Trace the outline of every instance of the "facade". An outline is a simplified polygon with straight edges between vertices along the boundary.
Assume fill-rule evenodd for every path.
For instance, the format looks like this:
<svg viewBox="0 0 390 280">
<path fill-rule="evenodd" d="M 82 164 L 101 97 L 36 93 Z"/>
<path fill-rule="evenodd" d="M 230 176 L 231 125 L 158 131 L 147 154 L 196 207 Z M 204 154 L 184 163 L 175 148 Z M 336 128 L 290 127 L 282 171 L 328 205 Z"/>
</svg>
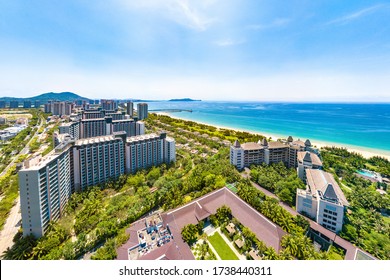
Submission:
<svg viewBox="0 0 390 280">
<path fill-rule="evenodd" d="M 36 158 L 27 163 L 19 172 L 19 182 L 21 206 L 23 234 L 25 236 L 32 234 L 37 237 L 44 236 L 50 221 L 55 221 L 60 217 L 62 212 L 72 193 L 73 183 L 70 167 L 71 158 L 70 143 L 64 143 L 56 148 L 55 151 L 44 158 Z"/>
<path fill-rule="evenodd" d="M 102 99 L 101 101 L 101 105 L 103 110 L 110 110 L 115 111 L 117 108 L 117 102 L 114 100 L 108 100 Z"/>
<path fill-rule="evenodd" d="M 105 116 L 110 117 L 112 117 L 112 120 L 124 120 L 125 118 L 125 112 L 109 112 L 105 114 Z"/>
<path fill-rule="evenodd" d="M 298 176 L 305 184 L 306 182 L 306 174 L 305 170 L 308 169 L 322 169 L 322 162 L 317 154 L 312 153 L 308 151 L 301 151 L 297 153 L 298 166 L 297 169 Z"/>
<path fill-rule="evenodd" d="M 105 135 L 84 139 L 74 140 L 70 135 L 60 134 L 57 138 L 59 145 L 52 152 L 45 156 L 26 161 L 23 168 L 19 172 L 19 178 L 20 196 L 22 208 L 23 232 L 24 236 L 31 234 L 39 238 L 44 235 L 51 220 L 55 221 L 61 216 L 62 212 L 72 193 L 76 191 L 81 191 L 90 186 L 104 183 L 111 179 L 117 178 L 122 174 L 134 172 L 140 169 L 175 161 L 175 143 L 174 139 L 167 137 L 165 133 L 136 136 L 127 138 L 126 131 L 121 132 L 115 132 L 110 135 Z M 67 129 L 70 131 L 71 124 Z"/>
<path fill-rule="evenodd" d="M 294 142 L 291 136 L 285 141 L 278 141 L 268 142 L 265 138 L 260 141 L 241 144 L 236 140 L 230 148 L 230 162 L 239 169 L 255 164 L 256 165 L 264 163 L 269 164 L 283 162 L 287 167 L 294 168 L 298 167 L 298 163 L 297 156 L 299 152 L 312 148 L 310 141 L 306 140 L 307 144 L 299 140 Z"/>
<path fill-rule="evenodd" d="M 124 140 L 126 136 L 124 133 L 119 134 L 85 139 L 77 140 L 72 148 L 73 152 L 74 183 L 76 191 L 84 190 L 88 186 L 102 184 L 110 179 L 114 179 L 125 173 L 125 165 Z"/>
<path fill-rule="evenodd" d="M 9 108 L 18 108 L 19 106 L 19 102 L 17 101 L 10 101 L 10 105 Z"/>
<path fill-rule="evenodd" d="M 126 113 L 131 117 L 129 118 L 133 118 L 134 112 L 134 106 L 133 102 L 127 102 Z"/>
<path fill-rule="evenodd" d="M 101 118 L 99 119 L 84 119 L 80 120 L 80 138 L 88 138 L 112 134 L 111 126 L 112 120 L 112 118 Z"/>
<path fill-rule="evenodd" d="M 72 122 L 68 123 L 65 123 L 60 126 L 59 127 L 59 134 L 68 134 L 75 140 L 81 139 L 80 138 L 80 122 Z"/>
<path fill-rule="evenodd" d="M 297 189 L 296 206 L 297 212 L 301 213 L 314 219 L 317 223 L 330 230 L 337 233 L 342 229 L 345 207 L 349 205 L 344 195 L 339 186 L 331 174 L 318 169 L 305 169 L 307 181 L 307 186 L 306 190 Z"/>
<path fill-rule="evenodd" d="M 148 104 L 146 103 L 138 103 L 137 106 L 137 110 L 138 120 L 142 120 L 148 117 Z"/>
<path fill-rule="evenodd" d="M 5 108 L 6 106 L 6 102 L 4 101 L 0 101 L 0 108 Z"/>
<path fill-rule="evenodd" d="M 71 115 L 74 107 L 74 104 L 69 102 L 49 102 L 44 105 L 44 112 L 47 113 L 51 113 L 54 115 L 60 116 L 65 115 Z"/>
<path fill-rule="evenodd" d="M 175 142 L 173 139 L 166 136 L 166 133 L 156 134 L 152 133 L 152 134 L 143 135 L 131 137 L 127 138 L 126 143 L 126 173 L 134 173 L 138 170 L 147 168 L 165 163 L 169 163 L 176 160 L 175 155 Z"/>
<path fill-rule="evenodd" d="M 23 104 L 23 108 L 31 108 L 32 106 L 32 102 L 30 101 L 24 101 Z"/>
<path fill-rule="evenodd" d="M 84 111 L 82 114 L 82 119 L 91 119 L 104 118 L 104 112 L 100 110 L 96 110 L 98 111 Z"/>
<path fill-rule="evenodd" d="M 35 100 L 34 105 L 35 108 L 39 108 L 41 105 L 40 101 L 36 101 Z"/>
</svg>

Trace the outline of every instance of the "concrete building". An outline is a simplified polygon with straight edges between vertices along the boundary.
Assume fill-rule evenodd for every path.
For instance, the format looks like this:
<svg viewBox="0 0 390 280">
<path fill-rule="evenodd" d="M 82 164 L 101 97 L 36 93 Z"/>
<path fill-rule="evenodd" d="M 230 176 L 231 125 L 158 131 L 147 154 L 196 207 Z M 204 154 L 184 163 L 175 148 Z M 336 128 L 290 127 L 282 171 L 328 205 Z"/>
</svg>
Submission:
<svg viewBox="0 0 390 280">
<path fill-rule="evenodd" d="M 58 116 L 67 115 L 71 115 L 74 107 L 74 104 L 69 102 L 49 102 L 44 105 L 44 112 L 47 113 L 51 113 L 54 115 Z"/>
<path fill-rule="evenodd" d="M 40 108 L 41 104 L 41 102 L 39 101 L 35 101 L 34 104 L 34 108 Z"/>
<path fill-rule="evenodd" d="M 32 106 L 32 102 L 30 101 L 24 101 L 23 104 L 23 108 L 31 108 Z"/>
<path fill-rule="evenodd" d="M 70 122 L 68 123 L 64 123 L 59 126 L 59 134 L 68 134 L 75 140 L 81 139 L 80 138 L 80 122 Z"/>
<path fill-rule="evenodd" d="M 27 162 L 23 168 L 18 172 L 21 206 L 23 234 L 25 236 L 32 234 L 36 237 L 40 237 L 44 235 L 51 220 L 55 221 L 60 217 L 72 193 L 73 183 L 70 165 L 71 158 L 70 143 L 65 143 L 60 146 L 56 147 L 55 151 L 43 158 L 39 157 Z"/>
<path fill-rule="evenodd" d="M 144 135 L 145 133 L 145 123 L 141 121 L 137 121 L 136 124 L 136 135 Z"/>
<path fill-rule="evenodd" d="M 230 162 L 239 169 L 246 167 L 250 167 L 250 165 L 254 164 L 256 165 L 264 163 L 268 164 L 282 162 L 287 166 L 291 168 L 296 168 L 298 165 L 297 157 L 299 152 L 305 151 L 311 147 L 311 142 L 307 142 L 310 146 L 299 140 L 294 142 L 291 136 L 285 141 L 275 141 L 269 142 L 264 138 L 256 143 L 252 142 L 241 144 L 236 140 L 230 148 Z"/>
<path fill-rule="evenodd" d="M 166 137 L 166 133 L 156 134 L 153 133 L 151 134 L 131 137 L 127 138 L 126 145 L 126 173 L 134 173 L 138 170 L 147 168 L 165 163 L 169 163 L 176 160 L 175 149 L 175 142 L 172 138 Z"/>
<path fill-rule="evenodd" d="M 297 213 L 298 212 L 313 219 L 322 226 L 336 233 L 342 230 L 345 207 L 349 205 L 349 204 L 339 186 L 331 174 L 318 169 L 305 169 L 307 184 L 306 190 L 297 189 L 296 204 Z"/>
<path fill-rule="evenodd" d="M 117 104 L 118 103 L 114 100 L 108 100 L 102 99 L 101 101 L 101 105 L 103 110 L 109 110 L 116 111 L 118 107 Z"/>
<path fill-rule="evenodd" d="M 138 120 L 142 120 L 148 117 L 148 104 L 146 103 L 138 103 L 137 106 L 137 112 Z"/>
<path fill-rule="evenodd" d="M 312 153 L 308 151 L 301 151 L 297 153 L 298 166 L 297 169 L 298 176 L 305 184 L 306 182 L 306 174 L 305 170 L 308 169 L 322 169 L 322 162 L 317 154 Z"/>
<path fill-rule="evenodd" d="M 10 101 L 10 105 L 9 108 L 18 108 L 19 106 L 19 102 L 17 101 Z"/>
<path fill-rule="evenodd" d="M 0 108 L 5 108 L 6 106 L 6 102 L 4 101 L 0 101 Z"/>
<path fill-rule="evenodd" d="M 93 119 L 104 118 L 105 114 L 104 115 L 104 111 L 100 110 L 88 111 L 84 110 L 82 113 L 82 119 Z"/>
<path fill-rule="evenodd" d="M 126 113 L 131 117 L 129 118 L 133 118 L 134 112 L 134 106 L 133 102 L 130 102 L 130 101 L 126 103 L 127 105 L 126 109 Z"/>
<path fill-rule="evenodd" d="M 80 120 L 80 138 L 90 138 L 100 136 L 108 135 L 112 134 L 112 118 L 101 118 L 99 119 L 84 119 Z"/>
<path fill-rule="evenodd" d="M 125 172 L 125 152 L 124 145 L 126 134 L 124 133 L 119 133 L 113 135 L 103 136 L 85 139 L 80 139 L 76 141 L 73 150 L 74 183 L 76 191 L 84 190 L 88 186 L 95 185 L 104 183 L 110 179 L 115 179 Z"/>
</svg>

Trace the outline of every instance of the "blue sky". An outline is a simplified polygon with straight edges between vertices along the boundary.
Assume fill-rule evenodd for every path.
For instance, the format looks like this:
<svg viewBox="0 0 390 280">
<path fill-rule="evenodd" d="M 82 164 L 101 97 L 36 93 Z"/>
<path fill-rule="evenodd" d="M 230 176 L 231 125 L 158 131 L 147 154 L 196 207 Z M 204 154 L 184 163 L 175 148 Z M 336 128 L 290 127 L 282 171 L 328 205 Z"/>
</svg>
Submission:
<svg viewBox="0 0 390 280">
<path fill-rule="evenodd" d="M 188 97 L 212 100 L 304 101 L 345 101 L 390 102 L 390 1 L 328 0 L 273 1 L 261 0 L 114 0 L 110 1 L 0 0 L 0 96 L 31 96 L 44 92 L 71 91 L 90 98 L 129 98 L 162 99 Z"/>
</svg>

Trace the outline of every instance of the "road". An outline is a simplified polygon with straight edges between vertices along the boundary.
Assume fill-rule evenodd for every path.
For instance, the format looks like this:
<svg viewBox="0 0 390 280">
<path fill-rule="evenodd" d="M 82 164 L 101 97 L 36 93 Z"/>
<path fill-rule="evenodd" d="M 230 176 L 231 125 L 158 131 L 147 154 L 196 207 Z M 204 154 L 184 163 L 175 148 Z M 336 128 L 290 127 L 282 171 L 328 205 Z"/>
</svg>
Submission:
<svg viewBox="0 0 390 280">
<path fill-rule="evenodd" d="M 0 256 L 8 247 L 12 247 L 13 243 L 13 238 L 18 231 L 21 225 L 20 201 L 19 195 L 16 200 L 16 203 L 11 209 L 9 216 L 6 221 L 3 229 L 0 233 Z M 29 150 L 29 146 L 32 140 L 36 135 L 39 129 L 43 125 L 43 120 L 42 118 L 40 124 L 34 135 L 26 145 L 16 157 L 13 160 L 1 174 L 2 177 L 8 169 L 12 166 L 17 158 L 21 155 L 27 154 Z"/>
</svg>

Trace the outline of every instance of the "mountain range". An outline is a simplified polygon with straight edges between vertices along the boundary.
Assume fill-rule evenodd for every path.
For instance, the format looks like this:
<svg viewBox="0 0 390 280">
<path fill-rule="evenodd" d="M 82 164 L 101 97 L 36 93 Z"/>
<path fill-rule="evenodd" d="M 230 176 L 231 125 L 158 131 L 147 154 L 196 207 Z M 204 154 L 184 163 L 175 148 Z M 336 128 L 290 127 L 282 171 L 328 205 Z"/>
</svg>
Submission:
<svg viewBox="0 0 390 280">
<path fill-rule="evenodd" d="M 17 101 L 21 102 L 26 101 L 34 101 L 47 102 L 51 100 L 56 101 L 68 101 L 83 100 L 87 101 L 91 99 L 83 97 L 71 92 L 62 92 L 58 93 L 50 92 L 48 93 L 44 93 L 36 96 L 24 98 L 6 97 L 2 97 L 1 96 L 0 101 L 7 101 L 5 102 L 13 101 Z"/>
</svg>

